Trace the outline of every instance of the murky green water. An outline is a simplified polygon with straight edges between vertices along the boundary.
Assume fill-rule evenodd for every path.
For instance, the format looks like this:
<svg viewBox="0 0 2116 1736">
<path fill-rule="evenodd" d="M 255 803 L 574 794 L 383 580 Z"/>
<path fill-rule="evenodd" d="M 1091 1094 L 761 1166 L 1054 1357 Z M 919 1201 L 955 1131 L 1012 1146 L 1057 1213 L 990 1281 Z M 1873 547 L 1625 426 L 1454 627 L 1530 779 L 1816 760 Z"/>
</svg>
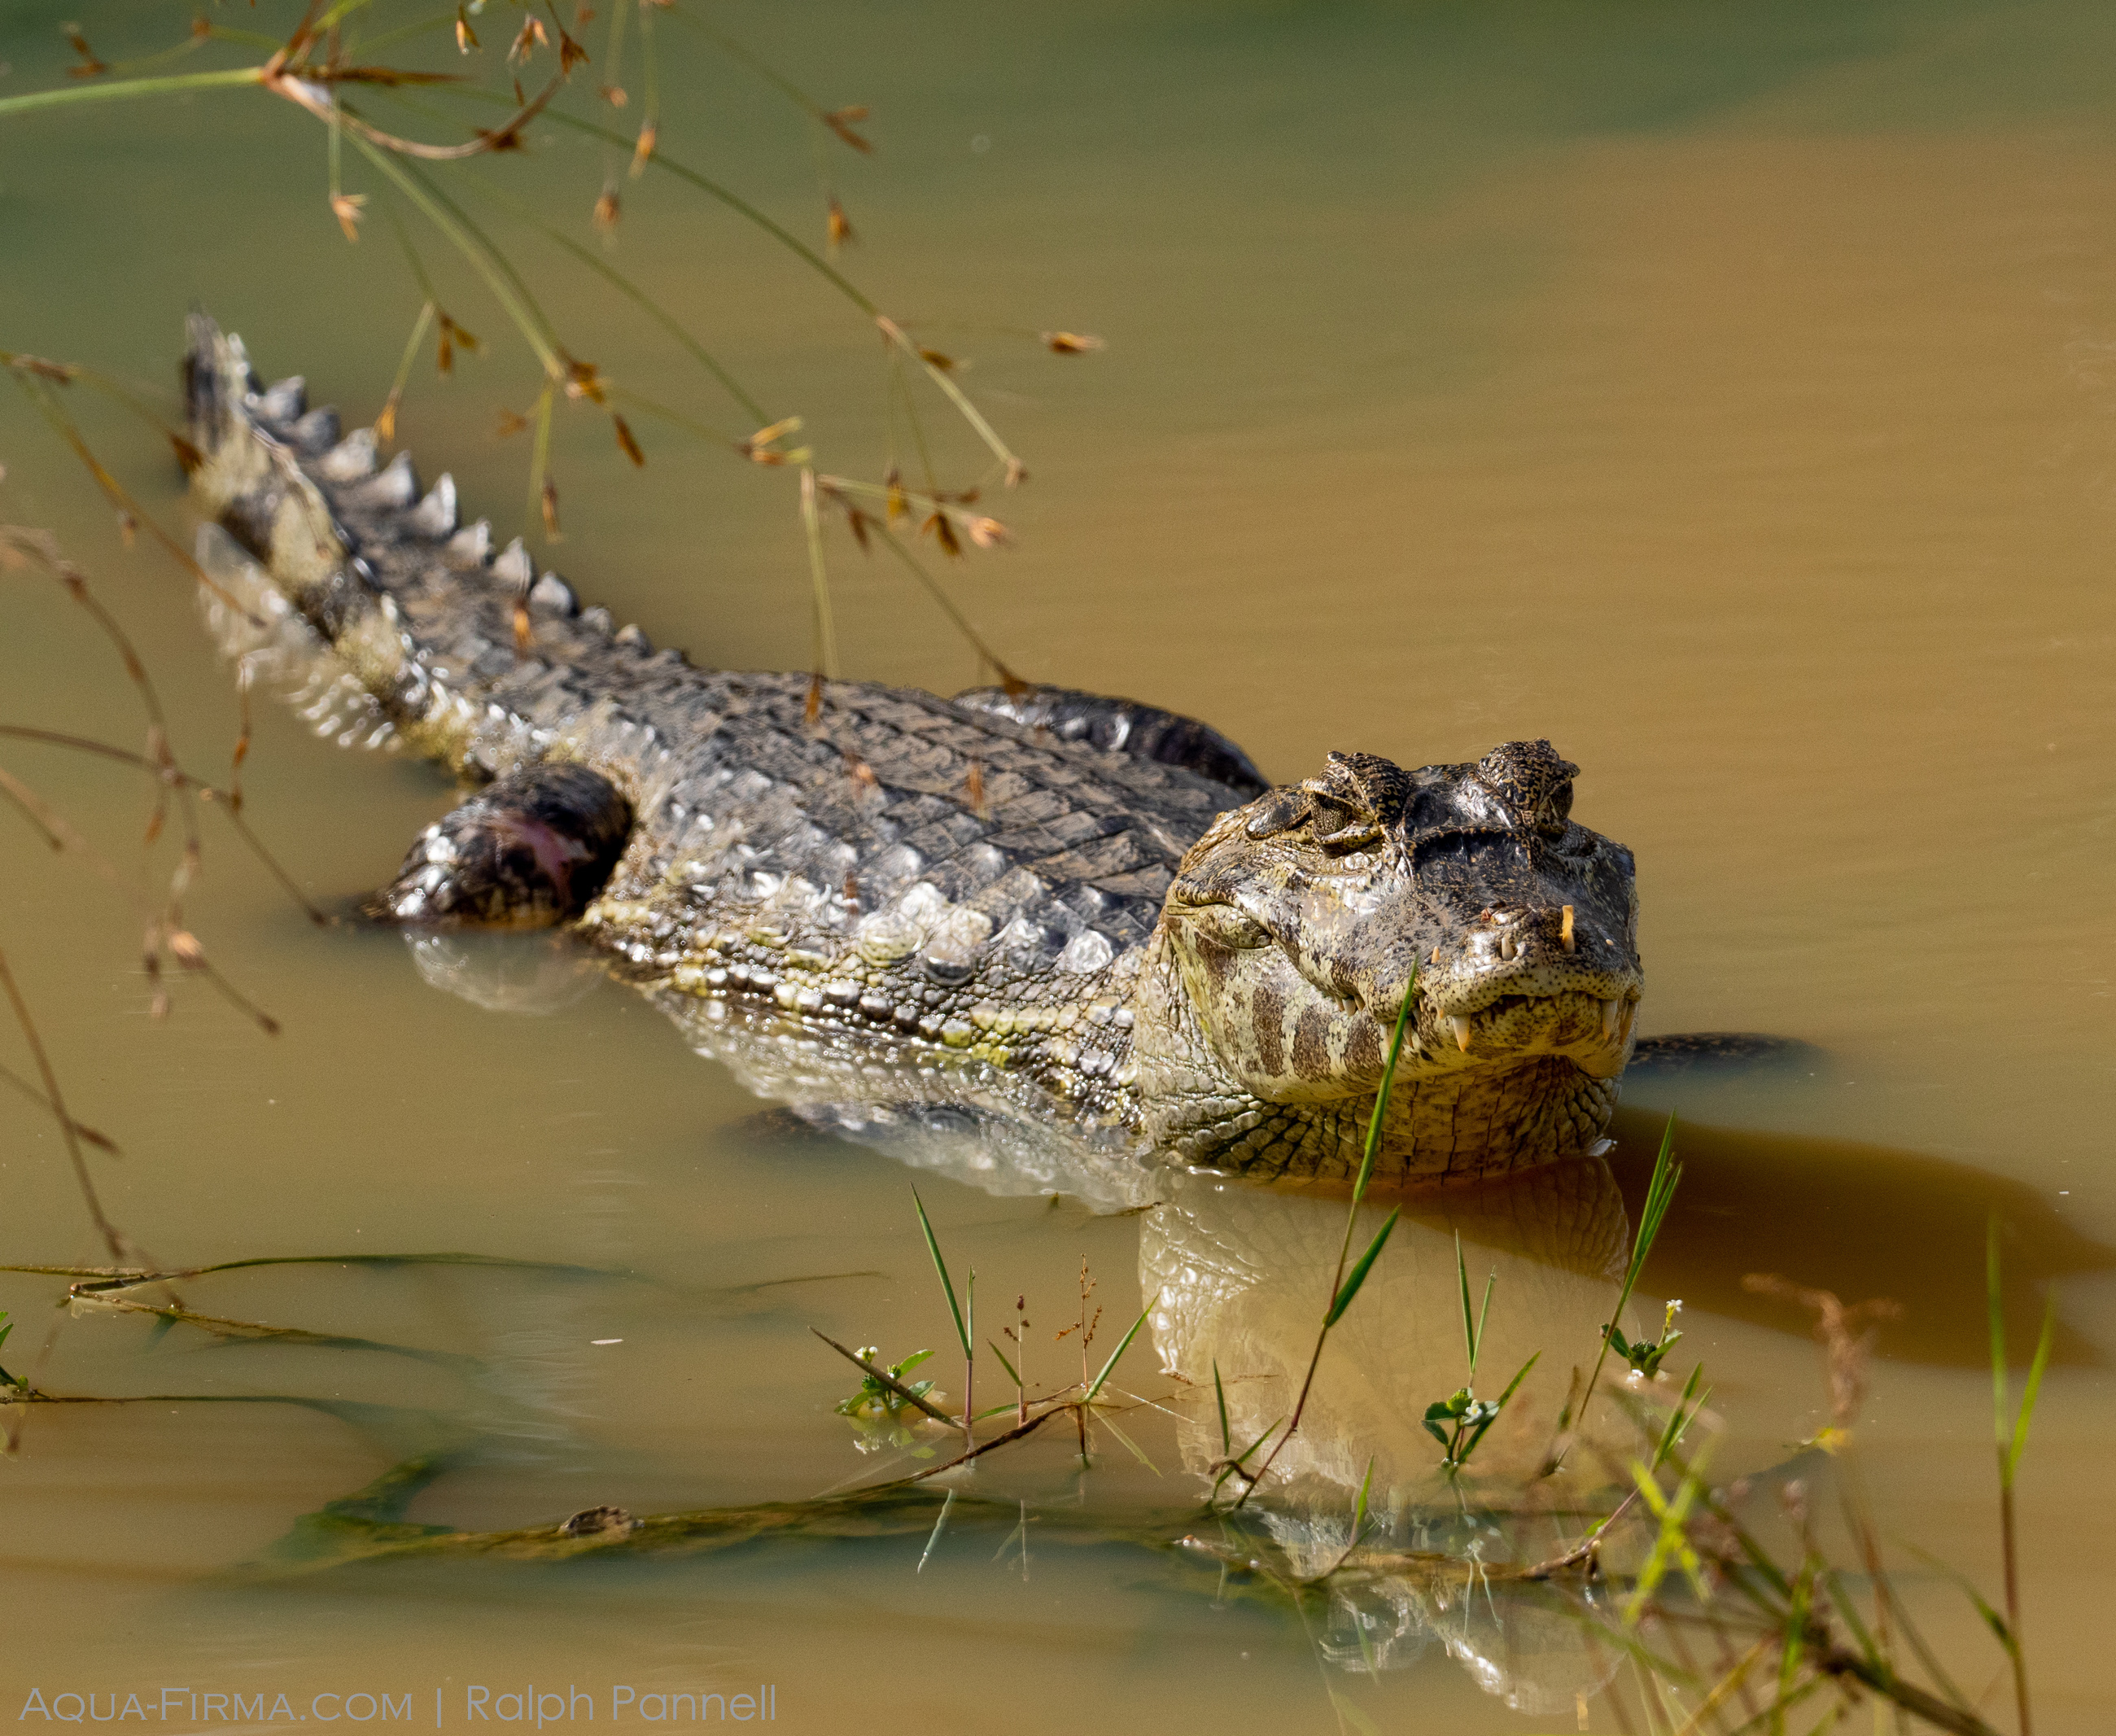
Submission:
<svg viewBox="0 0 2116 1736">
<path fill-rule="evenodd" d="M 1675 1294 L 1729 1425 L 1729 1467 L 1767 1465 L 1826 1415 L 1805 1324 L 1744 1292 L 1756 1270 L 1898 1301 L 1864 1434 L 1883 1524 L 1996 1586 L 1980 1302 L 1987 1213 L 2008 1218 L 2023 1315 L 2055 1275 L 2066 1333 L 2023 1476 L 2024 1611 L 2045 1733 L 2105 1726 L 2113 1700 L 2101 1630 L 2115 1595 L 2102 1467 L 2115 1323 L 2110 987 L 2116 605 L 2116 19 L 2082 5 L 728 9 L 727 20 L 829 104 L 867 102 L 880 151 L 833 164 L 858 239 L 843 263 L 882 305 L 960 358 L 961 378 L 1028 463 L 1033 480 L 1000 507 L 1020 543 L 950 570 L 950 585 L 1024 673 L 1203 714 L 1278 778 L 1309 773 L 1331 747 L 1413 764 L 1546 734 L 1583 767 L 1579 812 L 1638 852 L 1650 1031 L 1736 1028 L 1806 1039 L 1814 1067 L 1727 1082 L 1640 1083 L 1616 1154 L 1633 1211 L 1660 1115 L 1698 1126 L 1650 1303 Z M 197 983 L 151 1025 L 131 906 L 7 817 L 1 932 L 77 1112 L 120 1140 L 122 1159 L 91 1158 L 113 1216 L 163 1260 L 465 1250 L 581 1270 L 278 1267 L 198 1281 L 186 1300 L 221 1313 L 445 1354 L 246 1343 L 50 1310 L 62 1286 L 0 1278 L 6 1357 L 55 1391 L 225 1398 L 293 1393 L 366 1412 L 273 1404 L 52 1407 L 0 1466 L 0 1714 L 31 1690 L 409 1694 L 449 1724 L 471 1686 L 775 1696 L 788 1728 L 1569 1729 L 1595 1669 L 1533 1625 L 1366 1607 L 1388 1668 L 1359 1665 L 1353 1621 L 1221 1593 L 1215 1567 L 1134 1540 L 1197 1523 L 1198 1422 L 1143 1412 L 1134 1435 L 1158 1474 L 1104 1441 L 1083 1480 L 1060 1443 L 1028 1442 L 966 1487 L 922 1567 L 929 1521 L 896 1534 L 552 1569 L 501 1563 L 376 1566 L 262 1587 L 233 1578 L 303 1515 L 416 1452 L 458 1454 L 409 1516 L 469 1529 L 554 1523 L 617 1502 L 639 1513 L 803 1497 L 881 1473 L 831 1407 L 845 1368 L 810 1336 L 940 1345 L 950 1332 L 911 1215 L 907 1172 L 757 1120 L 760 1106 L 612 984 L 542 1016 L 496 1012 L 435 991 L 398 937 L 309 926 L 209 817 L 190 914 L 228 974 L 283 1023 L 267 1040 Z M 373 416 L 416 311 L 379 184 L 349 157 L 348 185 L 377 196 L 349 248 L 331 222 L 320 130 L 250 92 L 26 118 L 0 128 L 0 343 L 166 383 L 195 297 L 272 371 Z M 1033 1356 L 1056 1369 L 1083 1257 L 1109 1322 L 1159 1288 L 1205 1298 L 1164 1309 L 1133 1354 L 1134 1391 L 1159 1398 L 1218 1358 L 1267 1409 L 1335 1251 L 1336 1207 L 1189 1183 L 1143 1218 L 1098 1218 L 1061 1200 L 923 1184 L 959 1269 L 974 1264 L 988 1320 L 1028 1298 Z M 562 417 L 555 450 L 568 536 L 555 561 L 591 596 L 699 661 L 805 665 L 808 607 L 792 483 L 637 417 L 650 463 L 635 472 L 591 415 Z M 872 475 L 884 438 L 885 377 L 870 326 L 724 212 L 666 177 L 623 182 L 625 211 L 610 256 L 722 352 L 773 416 L 800 413 L 821 463 Z M 198 633 L 187 580 L 116 527 L 24 400 L 0 418 L 0 520 L 49 526 L 145 652 L 169 704 L 180 752 L 218 776 L 235 729 L 226 677 Z M 312 897 L 342 909 L 449 803 L 426 768 L 338 750 L 269 702 L 246 773 L 251 819 Z M 1411 1480 L 1428 1465 L 1417 1414 L 1458 1379 L 1443 1220 L 1389 1255 L 1351 1352 L 1325 1359 L 1316 1475 L 1356 1480 L 1368 1453 Z M 812 162 L 770 90 L 666 20 L 663 145 L 819 237 Z M 444 388 L 421 365 L 399 420 L 428 471 L 444 466 L 503 527 L 519 514 L 526 444 L 491 436 L 496 411 L 527 407 L 533 373 L 476 281 L 423 241 L 451 311 L 488 341 Z M 137 707 L 80 614 L 46 579 L 8 573 L 3 719 L 136 739 Z M 650 396 L 739 422 L 688 361 L 560 255 L 482 205 L 577 352 Z M 938 613 L 841 539 L 832 546 L 844 661 L 856 673 L 945 690 L 978 678 Z M 0 1259 L 99 1259 L 56 1137 L 19 1101 L 0 1103 Z M 1579 1248 L 1503 1254 L 1493 1356 L 1582 1358 L 1606 1301 Z M 146 6 L 16 7 L 0 26 L 1 95 L 62 78 L 77 16 L 107 60 L 181 28 Z M 9 743 L 0 762 L 57 801 L 130 871 L 145 799 L 126 774 Z M 494 171 L 586 237 L 594 197 L 622 157 L 577 138 Z M 178 486 L 152 435 L 82 407 L 99 451 L 172 524 Z M 1972 1694 L 1997 1658 L 1936 1583 L 1915 1583 Z M 156 1702 L 158 1724 L 218 1727 L 212 1706 Z M 1060 358 L 1046 329 L 1098 334 L 1106 352 Z"/>
</svg>

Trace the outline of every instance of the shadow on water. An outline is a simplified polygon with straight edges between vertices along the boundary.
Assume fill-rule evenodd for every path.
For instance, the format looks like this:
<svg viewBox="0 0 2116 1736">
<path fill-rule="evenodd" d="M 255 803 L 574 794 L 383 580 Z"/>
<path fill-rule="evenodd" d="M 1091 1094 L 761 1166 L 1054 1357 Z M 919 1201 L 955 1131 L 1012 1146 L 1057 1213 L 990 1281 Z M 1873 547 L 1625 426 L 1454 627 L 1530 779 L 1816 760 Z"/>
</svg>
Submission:
<svg viewBox="0 0 2116 1736">
<path fill-rule="evenodd" d="M 1684 1179 L 1640 1283 L 1649 1293 L 1681 1296 L 1690 1306 L 1782 1330 L 1791 1321 L 1785 1305 L 1743 1289 L 1745 1274 L 1771 1272 L 1852 1301 L 1886 1296 L 1905 1310 L 1884 1338 L 1890 1356 L 1952 1366 L 1987 1366 L 1990 1354 L 1983 1278 L 1987 1224 L 1994 1216 L 2004 1227 L 2006 1310 L 2020 1357 L 2030 1353 L 2046 1288 L 2055 1280 L 2116 1268 L 2116 1250 L 2080 1235 L 2034 1187 L 1959 1162 L 1874 1144 L 1786 1134 L 1739 1130 L 1683 1122 L 1677 1135 Z M 1610 1130 L 1617 1143 L 1608 1158 L 1635 1223 L 1666 1121 L 1662 1111 L 1621 1108 Z M 2061 1319 L 2054 1356 L 2080 1365 L 2104 1360 L 2098 1347 Z"/>
</svg>

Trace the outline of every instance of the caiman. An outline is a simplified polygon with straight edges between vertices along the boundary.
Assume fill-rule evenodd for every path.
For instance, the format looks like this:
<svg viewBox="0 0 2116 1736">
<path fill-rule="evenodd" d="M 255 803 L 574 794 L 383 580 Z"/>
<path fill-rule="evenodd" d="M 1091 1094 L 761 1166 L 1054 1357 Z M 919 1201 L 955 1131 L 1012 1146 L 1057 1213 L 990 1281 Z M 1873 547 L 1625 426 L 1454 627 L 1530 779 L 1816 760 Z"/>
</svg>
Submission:
<svg viewBox="0 0 2116 1736">
<path fill-rule="evenodd" d="M 701 668 L 593 607 L 479 521 L 464 527 L 448 475 L 422 490 L 407 453 L 380 465 L 374 434 L 306 407 L 300 379 L 263 386 L 237 338 L 194 315 L 186 367 L 197 500 L 222 534 L 207 611 L 228 648 L 304 687 L 310 715 L 340 738 L 430 756 L 472 787 L 461 805 L 420 836 L 375 912 L 402 924 L 565 924 L 757 1088 L 860 1137 L 950 1119 L 1046 1181 L 1055 1141 L 1116 1171 L 1164 1161 L 1260 1177 L 1341 1178 L 1356 1169 L 1400 1009 L 1412 1002 L 1377 1164 L 1381 1181 L 1483 1179 L 1598 1149 L 1631 1051 L 1642 982 L 1632 854 L 1571 817 L 1576 768 L 1543 739 L 1502 742 L 1474 762 L 1408 768 L 1369 753 L 1332 753 L 1315 776 L 1275 789 L 1216 730 L 1148 706 L 1062 690 L 980 689 L 952 698 L 878 684 Z"/>
</svg>

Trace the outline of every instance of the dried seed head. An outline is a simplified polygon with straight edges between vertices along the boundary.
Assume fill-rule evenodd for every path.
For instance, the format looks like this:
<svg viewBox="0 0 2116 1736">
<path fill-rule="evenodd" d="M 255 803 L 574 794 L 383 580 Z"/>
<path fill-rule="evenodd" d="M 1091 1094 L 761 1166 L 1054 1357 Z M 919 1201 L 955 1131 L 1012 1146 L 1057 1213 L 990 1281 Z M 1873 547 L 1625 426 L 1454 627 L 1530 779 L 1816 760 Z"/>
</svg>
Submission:
<svg viewBox="0 0 2116 1736">
<path fill-rule="evenodd" d="M 954 358 L 936 349 L 921 348 L 918 352 L 921 359 L 930 366 L 945 371 L 952 371 L 958 364 Z"/>
<path fill-rule="evenodd" d="M 1005 486 L 1010 489 L 1017 486 L 1029 477 L 1024 463 L 1018 458 L 1010 456 L 1006 460 Z"/>
<path fill-rule="evenodd" d="M 466 7 L 459 3 L 457 12 L 455 24 L 455 34 L 460 53 L 467 55 L 472 49 L 479 47 L 478 39 L 470 23 Z"/>
<path fill-rule="evenodd" d="M 598 85 L 598 94 L 613 108 L 621 108 L 626 106 L 628 101 L 628 94 L 623 88 L 612 85 Z"/>
<path fill-rule="evenodd" d="M 494 437 L 504 439 L 525 431 L 530 425 L 526 418 L 510 410 L 503 409 L 499 412 Z"/>
<path fill-rule="evenodd" d="M 560 540 L 562 534 L 559 523 L 558 495 L 554 481 L 546 475 L 542 482 L 540 494 L 541 513 L 547 538 L 552 541 Z"/>
<path fill-rule="evenodd" d="M 532 14 L 526 19 L 509 51 L 508 58 L 511 63 L 525 62 L 537 45 L 549 46 L 549 36 L 540 20 Z"/>
<path fill-rule="evenodd" d="M 1001 522 L 989 517 L 975 517 L 966 520 L 964 527 L 974 544 L 982 548 L 991 548 L 1010 542 L 1010 533 Z"/>
<path fill-rule="evenodd" d="M 774 449 L 774 444 L 786 435 L 797 431 L 803 426 L 803 419 L 798 416 L 785 418 L 735 444 L 736 449 L 757 463 L 771 465 L 805 463 L 810 454 L 806 447 L 786 453 Z"/>
<path fill-rule="evenodd" d="M 825 113 L 820 118 L 841 140 L 863 154 L 872 154 L 873 148 L 870 141 L 854 130 L 850 123 L 867 120 L 871 111 L 865 104 L 848 106 Z"/>
<path fill-rule="evenodd" d="M 529 654 L 532 643 L 533 624 L 525 596 L 518 596 L 513 601 L 512 610 L 513 634 L 517 656 L 525 657 Z"/>
<path fill-rule="evenodd" d="M 614 435 L 621 450 L 636 467 L 645 467 L 646 457 L 622 415 L 612 412 L 612 421 Z"/>
<path fill-rule="evenodd" d="M 836 196 L 829 197 L 826 217 L 826 230 L 829 246 L 833 250 L 855 241 L 857 237 Z"/>
<path fill-rule="evenodd" d="M 605 390 L 596 364 L 568 359 L 565 394 L 575 400 L 585 399 L 600 404 L 605 403 Z"/>
<path fill-rule="evenodd" d="M 908 515 L 909 506 L 908 496 L 902 485 L 900 469 L 892 463 L 886 472 L 884 480 L 886 490 L 886 516 L 890 523 Z"/>
<path fill-rule="evenodd" d="M 96 76 L 108 71 L 110 67 L 96 56 L 87 43 L 78 25 L 67 22 L 60 27 L 80 60 L 81 63 L 68 67 L 69 76 L 79 78 Z"/>
<path fill-rule="evenodd" d="M 945 553 L 952 556 L 960 556 L 961 545 L 945 512 L 936 510 L 923 521 L 921 527 L 922 532 L 932 532 Z"/>
<path fill-rule="evenodd" d="M 366 202 L 366 195 L 350 195 L 341 192 L 329 196 L 329 207 L 349 242 L 357 242 L 359 238 L 358 226 L 364 215 L 363 208 Z"/>
<path fill-rule="evenodd" d="M 807 690 L 804 708 L 804 725 L 812 728 L 816 725 L 821 716 L 824 684 L 822 675 L 818 671 L 812 674 Z"/>
<path fill-rule="evenodd" d="M 1099 337 L 1062 331 L 1050 331 L 1041 334 L 1041 340 L 1047 348 L 1058 354 L 1078 354 L 1099 351 L 1106 348 L 1106 341 Z"/>
<path fill-rule="evenodd" d="M 596 228 L 607 237 L 613 237 L 619 220 L 621 210 L 619 195 L 614 187 L 606 186 L 597 198 L 592 209 L 591 219 Z"/>
<path fill-rule="evenodd" d="M 399 394 L 393 389 L 372 426 L 378 442 L 387 444 L 394 441 L 396 417 L 399 401 Z"/>
<path fill-rule="evenodd" d="M 654 153 L 658 136 L 658 129 L 655 122 L 650 121 L 643 125 L 637 136 L 629 173 L 635 178 L 640 175 Z"/>
</svg>

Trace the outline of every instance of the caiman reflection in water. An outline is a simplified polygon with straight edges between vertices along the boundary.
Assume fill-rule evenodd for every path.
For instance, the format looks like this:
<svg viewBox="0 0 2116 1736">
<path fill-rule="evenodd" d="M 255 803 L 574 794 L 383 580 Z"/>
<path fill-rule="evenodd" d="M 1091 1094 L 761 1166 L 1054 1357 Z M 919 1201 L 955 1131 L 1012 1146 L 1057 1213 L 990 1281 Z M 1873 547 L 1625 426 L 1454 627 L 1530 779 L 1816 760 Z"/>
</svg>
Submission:
<svg viewBox="0 0 2116 1736">
<path fill-rule="evenodd" d="M 1563 1554 L 1594 1522 L 1580 1511 L 1589 1488 L 1604 1489 L 1642 1449 L 1642 1436 L 1608 1389 L 1629 1374 L 1617 1358 L 1566 1469 L 1540 1476 L 1571 1386 L 1613 1314 L 1629 1235 L 1622 1198 L 1605 1163 L 1593 1158 L 1545 1167 L 1502 1185 L 1440 1191 L 1361 1206 L 1351 1239 L 1364 1246 L 1396 1203 L 1405 1214 L 1354 1305 L 1332 1333 L 1299 1427 L 1273 1464 L 1268 1496 L 1241 1509 L 1245 1528 L 1269 1540 L 1297 1581 L 1329 1574 L 1327 1651 L 1347 1669 L 1401 1668 L 1438 1645 L 1508 1706 L 1532 1714 L 1564 1711 L 1603 1685 L 1617 1660 L 1540 1591 L 1509 1584 L 1509 1573 Z M 1193 1392 L 1179 1433 L 1185 1469 L 1207 1490 L 1221 1479 L 1226 1459 L 1215 1384 L 1223 1389 L 1234 1454 L 1289 1417 L 1309 1365 L 1347 1219 L 1344 1199 L 1249 1186 L 1194 1172 L 1170 1177 L 1163 1200 L 1141 1218 L 1140 1281 L 1162 1367 Z M 1447 1472 L 1425 1410 L 1465 1384 L 1466 1356 L 1457 1237 L 1474 1302 L 1493 1285 L 1474 1388 L 1493 1398 L 1532 1356 L 1539 1359 L 1463 1469 Z M 1368 1487 L 1369 1531 L 1347 1560 L 1361 1486 Z M 1200 1526 L 1203 1545 L 1241 1556 L 1240 1544 Z"/>
</svg>

